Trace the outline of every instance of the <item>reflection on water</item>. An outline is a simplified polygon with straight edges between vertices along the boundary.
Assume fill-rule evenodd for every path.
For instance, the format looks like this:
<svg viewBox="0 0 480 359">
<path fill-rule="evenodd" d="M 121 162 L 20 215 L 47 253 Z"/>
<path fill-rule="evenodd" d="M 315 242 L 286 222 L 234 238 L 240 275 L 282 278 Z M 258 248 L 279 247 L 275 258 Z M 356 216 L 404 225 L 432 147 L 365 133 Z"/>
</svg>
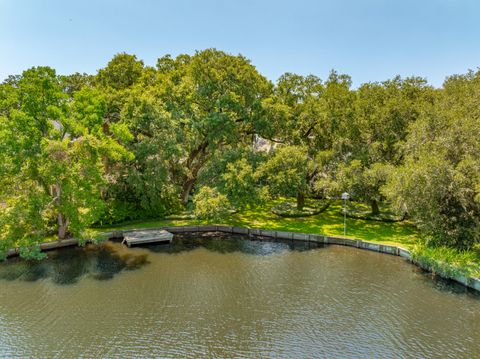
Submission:
<svg viewBox="0 0 480 359">
<path fill-rule="evenodd" d="M 427 271 L 416 266 L 412 266 L 412 271 L 419 274 L 423 278 L 425 285 L 433 288 L 436 290 L 454 294 L 462 294 L 467 295 L 480 301 L 480 293 L 477 291 L 452 280 L 443 278 L 440 276 Z"/>
<path fill-rule="evenodd" d="M 174 240 L 171 245 L 160 244 L 146 246 L 150 251 L 161 253 L 178 253 L 191 250 L 202 247 L 210 251 L 221 253 L 226 253 L 239 252 L 250 255 L 261 255 L 261 256 L 281 253 L 288 250 L 302 251 L 314 248 L 322 248 L 324 244 L 287 240 L 279 240 L 275 241 L 258 239 L 254 240 L 248 240 L 246 236 L 217 234 L 213 238 L 211 234 L 207 234 L 181 235 L 176 235 Z"/>
<path fill-rule="evenodd" d="M 100 358 L 126 357 L 149 358 L 153 357 L 182 358 L 216 357 L 261 358 L 361 357 L 480 358 L 480 297 L 449 282 L 434 279 L 401 258 L 340 246 L 313 248 L 308 243 L 252 241 L 236 237 L 213 238 L 208 236 L 176 236 L 172 244 L 128 248 L 119 243 L 108 242 L 96 247 L 72 248 L 49 252 L 49 259 L 42 262 L 10 261 L 0 265 L 0 357 L 65 358 L 77 357 Z"/>
<path fill-rule="evenodd" d="M 83 276 L 87 276 L 97 280 L 107 280 L 112 278 L 123 270 L 134 270 L 148 264 L 147 254 L 139 254 L 132 252 L 127 252 L 119 250 L 119 246 L 109 242 L 96 246 L 90 245 L 84 248 L 78 248 L 74 247 L 48 252 L 48 259 L 41 261 L 24 261 L 17 258 L 9 260 L 8 262 L 0 266 L 0 278 L 11 281 L 16 280 L 31 282 L 47 278 L 51 279 L 53 283 L 61 285 L 74 284 Z"/>
<path fill-rule="evenodd" d="M 117 274 L 124 270 L 134 270 L 148 264 L 148 254 L 135 252 L 135 250 L 129 250 L 119 243 L 105 242 L 98 246 L 89 245 L 84 248 L 71 247 L 49 252 L 47 261 L 25 261 L 15 258 L 0 266 L 0 279 L 11 280 L 19 280 L 31 282 L 47 278 L 51 279 L 55 284 L 64 285 L 76 283 L 81 277 L 85 276 L 98 280 L 110 280 Z M 256 240 L 246 240 L 241 236 L 230 236 L 205 234 L 203 235 L 187 235 L 177 236 L 172 244 L 154 244 L 140 247 L 153 252 L 173 254 L 191 250 L 201 247 L 214 252 L 223 253 L 239 252 L 252 255 L 268 255 L 283 252 L 289 250 L 296 250 L 301 251 L 324 246 L 319 244 L 295 241 L 281 241 L 275 242 Z"/>
</svg>

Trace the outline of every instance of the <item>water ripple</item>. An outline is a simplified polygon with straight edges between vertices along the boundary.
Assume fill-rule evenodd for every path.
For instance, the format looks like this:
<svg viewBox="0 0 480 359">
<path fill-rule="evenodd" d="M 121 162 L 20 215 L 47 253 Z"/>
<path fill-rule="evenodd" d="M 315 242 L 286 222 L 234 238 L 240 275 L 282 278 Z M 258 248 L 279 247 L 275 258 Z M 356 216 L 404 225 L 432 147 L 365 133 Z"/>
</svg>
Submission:
<svg viewBox="0 0 480 359">
<path fill-rule="evenodd" d="M 113 242 L 101 247 L 54 252 L 51 259 L 40 264 L 14 261 L 0 267 L 0 357 L 66 358 L 70 357 L 91 358 L 134 357 L 196 358 L 200 357 L 275 358 L 334 357 L 351 358 L 368 357 L 469 358 L 480 357 L 480 297 L 453 289 L 445 282 L 438 283 L 400 258 L 335 246 L 309 250 L 303 246 L 293 246 L 292 242 L 277 243 L 236 239 L 183 238 L 172 246 L 157 246 L 129 249 Z"/>
</svg>

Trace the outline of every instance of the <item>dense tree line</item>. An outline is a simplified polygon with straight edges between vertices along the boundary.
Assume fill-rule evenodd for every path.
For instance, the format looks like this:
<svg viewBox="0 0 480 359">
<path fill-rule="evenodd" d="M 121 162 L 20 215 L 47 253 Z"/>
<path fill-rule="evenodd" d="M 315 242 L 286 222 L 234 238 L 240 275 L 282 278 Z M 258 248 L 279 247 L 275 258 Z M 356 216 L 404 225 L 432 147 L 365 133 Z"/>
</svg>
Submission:
<svg viewBox="0 0 480 359">
<path fill-rule="evenodd" d="M 400 78 L 364 84 L 354 90 L 349 76 L 332 71 L 327 79 L 286 73 L 274 84 L 261 75 L 246 58 L 207 48 L 192 55 L 166 56 L 159 58 L 155 67 L 146 66 L 132 54 L 118 54 L 95 75 L 79 74 L 61 76 L 49 67 L 36 67 L 6 79 L 0 86 L 0 250 L 16 244 L 26 248 L 54 232 L 61 239 L 70 236 L 84 237 L 90 225 L 113 223 L 134 219 L 160 217 L 186 209 L 192 210 L 200 217 L 255 205 L 274 196 L 296 196 L 298 209 L 302 208 L 307 197 L 337 198 L 342 191 L 350 192 L 354 200 L 369 203 L 373 214 L 380 212 L 380 203 L 387 202 L 403 215 L 409 216 L 423 232 L 426 240 L 433 244 L 470 248 L 480 242 L 480 71 L 448 77 L 441 89 L 434 88 L 418 77 Z"/>
</svg>

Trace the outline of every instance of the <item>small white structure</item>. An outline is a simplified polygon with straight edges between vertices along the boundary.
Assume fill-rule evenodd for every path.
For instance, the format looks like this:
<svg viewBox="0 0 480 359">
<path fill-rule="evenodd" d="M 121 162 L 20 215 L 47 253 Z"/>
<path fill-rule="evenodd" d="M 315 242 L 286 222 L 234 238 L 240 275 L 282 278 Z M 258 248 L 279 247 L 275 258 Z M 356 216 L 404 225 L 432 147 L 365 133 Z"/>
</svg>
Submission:
<svg viewBox="0 0 480 359">
<path fill-rule="evenodd" d="M 133 245 L 155 243 L 159 243 L 166 242 L 171 243 L 173 239 L 173 234 L 165 230 L 145 230 L 141 231 L 137 231 L 128 233 L 124 235 L 123 243 L 130 247 Z"/>
</svg>

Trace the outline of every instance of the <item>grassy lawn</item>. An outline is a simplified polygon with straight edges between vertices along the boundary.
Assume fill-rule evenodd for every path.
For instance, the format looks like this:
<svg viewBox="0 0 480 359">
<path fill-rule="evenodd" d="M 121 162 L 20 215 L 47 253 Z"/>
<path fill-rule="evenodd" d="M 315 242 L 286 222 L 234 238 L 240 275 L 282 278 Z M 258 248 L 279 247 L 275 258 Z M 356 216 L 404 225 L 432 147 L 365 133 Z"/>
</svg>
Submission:
<svg viewBox="0 0 480 359">
<path fill-rule="evenodd" d="M 261 207 L 241 211 L 232 215 L 221 223 L 213 223 L 201 220 L 156 220 L 137 222 L 96 229 L 100 231 L 108 231 L 116 229 L 147 228 L 152 227 L 209 224 L 228 225 L 244 227 L 278 230 L 336 236 L 343 236 L 343 218 L 341 214 L 342 202 L 338 201 L 334 202 L 323 212 L 317 215 L 300 218 L 284 218 L 271 213 L 269 208 L 284 201 L 284 199 L 271 201 Z M 347 218 L 347 237 L 387 244 L 397 245 L 408 249 L 413 247 L 419 240 L 418 233 L 414 227 L 407 222 L 391 223 Z"/>
<path fill-rule="evenodd" d="M 448 277 L 460 275 L 467 277 L 473 277 L 480 278 L 480 253 L 474 250 L 468 251 L 460 251 L 455 249 L 444 247 L 429 248 L 427 247 L 420 246 L 413 249 L 413 256 L 415 260 L 424 264 L 429 267 L 432 271 L 437 273 L 444 277 Z"/>
</svg>

